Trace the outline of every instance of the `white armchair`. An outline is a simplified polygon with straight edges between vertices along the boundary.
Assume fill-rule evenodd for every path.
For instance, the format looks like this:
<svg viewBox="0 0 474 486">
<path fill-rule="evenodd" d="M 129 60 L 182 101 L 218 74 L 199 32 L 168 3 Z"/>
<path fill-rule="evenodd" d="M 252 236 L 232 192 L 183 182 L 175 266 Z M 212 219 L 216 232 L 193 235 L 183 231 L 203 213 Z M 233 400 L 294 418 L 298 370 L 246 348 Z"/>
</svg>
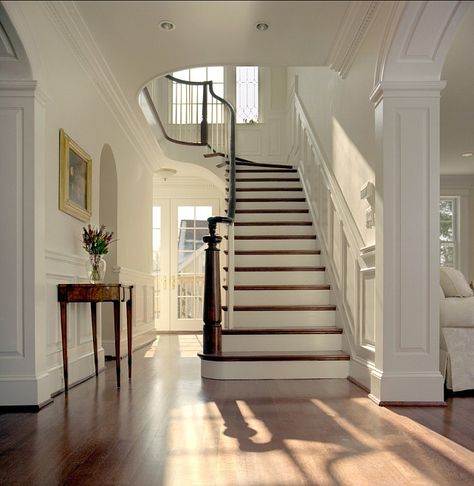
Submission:
<svg viewBox="0 0 474 486">
<path fill-rule="evenodd" d="M 474 388 L 474 299 L 472 291 L 461 272 L 451 268 L 441 267 L 440 276 L 440 325 L 441 329 L 440 336 L 440 363 L 441 371 L 445 377 L 447 388 L 454 391 L 460 391 Z"/>
</svg>

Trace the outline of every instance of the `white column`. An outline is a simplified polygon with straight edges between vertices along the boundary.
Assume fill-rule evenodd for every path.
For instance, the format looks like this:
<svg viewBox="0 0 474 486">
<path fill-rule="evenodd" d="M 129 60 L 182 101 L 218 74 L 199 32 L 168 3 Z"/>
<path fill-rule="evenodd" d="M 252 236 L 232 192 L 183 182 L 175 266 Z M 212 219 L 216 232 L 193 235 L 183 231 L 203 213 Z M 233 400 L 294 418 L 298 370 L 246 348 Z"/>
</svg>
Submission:
<svg viewBox="0 0 474 486">
<path fill-rule="evenodd" d="M 44 130 L 43 107 L 39 101 L 35 81 L 0 81 L 0 267 L 1 271 L 0 290 L 0 406 L 30 405 L 37 406 L 50 399 L 49 375 L 46 371 L 45 356 L 45 335 L 44 288 L 45 284 L 44 267 L 44 149 L 42 145 L 44 138 L 39 130 Z"/>
<path fill-rule="evenodd" d="M 376 340 L 375 369 L 371 374 L 371 396 L 377 403 L 410 402 L 443 402 L 443 379 L 439 371 L 439 182 L 439 104 L 440 92 L 444 86 L 443 82 L 395 82 L 380 84 L 371 96 L 376 105 L 376 126 L 380 149 L 376 169 Z"/>
</svg>

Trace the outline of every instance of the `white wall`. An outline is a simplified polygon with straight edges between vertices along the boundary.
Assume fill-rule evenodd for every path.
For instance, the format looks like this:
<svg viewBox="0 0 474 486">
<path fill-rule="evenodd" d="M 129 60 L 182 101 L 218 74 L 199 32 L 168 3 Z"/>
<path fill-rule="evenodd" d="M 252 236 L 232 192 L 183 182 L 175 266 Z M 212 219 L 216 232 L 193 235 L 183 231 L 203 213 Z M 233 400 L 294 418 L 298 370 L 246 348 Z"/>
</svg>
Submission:
<svg viewBox="0 0 474 486">
<path fill-rule="evenodd" d="M 360 199 L 360 188 L 368 181 L 374 182 L 375 178 L 376 149 L 374 111 L 374 103 L 368 99 L 373 89 L 375 68 L 387 16 L 389 12 L 390 2 L 382 3 L 379 7 L 375 18 L 346 77 L 342 79 L 338 74 L 326 67 L 296 67 L 288 68 L 288 87 L 292 86 L 297 75 L 297 90 L 322 152 L 342 191 L 365 244 L 370 245 L 375 242 L 375 230 L 366 228 L 365 210 L 368 204 Z"/>
<path fill-rule="evenodd" d="M 2 132 L 33 148 L 35 154 L 28 160 L 21 160 L 21 147 L 17 160 L 9 153 L 7 162 L 15 172 L 1 181 L 3 185 L 15 179 L 19 181 L 16 194 L 9 193 L 10 204 L 27 196 L 26 191 L 33 191 L 35 201 L 13 214 L 15 225 L 34 224 L 35 259 L 31 261 L 23 255 L 24 264 L 31 263 L 36 280 L 33 301 L 18 293 L 25 307 L 32 313 L 29 319 L 24 319 L 17 333 L 6 333 L 14 340 L 20 332 L 25 342 L 34 342 L 26 360 L 30 363 L 28 370 L 21 371 L 35 378 L 42 376 L 41 391 L 36 391 L 36 398 L 15 393 L 7 395 L 0 391 L 0 405 L 37 404 L 62 387 L 62 366 L 59 312 L 56 287 L 58 283 L 85 282 L 85 253 L 81 247 L 81 229 L 84 223 L 58 210 L 59 170 L 59 129 L 63 128 L 92 158 L 92 224 L 99 224 L 100 155 L 103 147 L 107 142 L 113 152 L 117 169 L 118 185 L 118 231 L 121 238 L 116 242 L 117 264 L 128 271 L 128 276 L 121 277 L 122 281 L 133 282 L 139 273 L 141 287 L 137 289 L 136 312 L 140 315 L 145 314 L 145 300 L 153 298 L 144 283 L 151 270 L 151 231 L 152 175 L 148 161 L 143 160 L 122 124 L 116 119 L 103 95 L 68 42 L 49 19 L 47 11 L 40 2 L 12 2 L 6 4 L 6 9 L 23 43 L 32 67 L 32 76 L 38 87 L 31 89 L 33 102 L 31 114 L 23 109 L 23 115 L 30 117 L 23 125 L 9 116 L 2 118 Z M 90 312 L 87 304 L 69 305 L 69 337 L 70 383 L 88 376 L 93 370 Z M 0 363 L 0 386 L 8 381 L 9 391 L 19 378 L 3 359 Z M 10 77 L 7 63 L 3 63 L 0 77 Z M 29 187 L 27 178 L 29 170 L 35 176 L 34 187 Z M 21 111 L 21 100 L 29 101 L 20 91 L 15 99 Z M 4 90 L 4 105 L 7 109 L 12 93 Z M 2 319 L 1 326 L 10 328 L 14 323 Z M 30 122 L 35 125 L 33 129 L 24 130 Z M 148 322 L 149 329 L 154 328 L 151 317 Z M 100 346 L 100 357 L 103 364 L 103 350 Z M 40 386 L 37 379 L 31 387 Z M 30 285 L 25 276 L 24 284 Z M 2 254 L 5 247 L 2 239 Z M 5 131 L 7 124 L 10 132 Z"/>
</svg>

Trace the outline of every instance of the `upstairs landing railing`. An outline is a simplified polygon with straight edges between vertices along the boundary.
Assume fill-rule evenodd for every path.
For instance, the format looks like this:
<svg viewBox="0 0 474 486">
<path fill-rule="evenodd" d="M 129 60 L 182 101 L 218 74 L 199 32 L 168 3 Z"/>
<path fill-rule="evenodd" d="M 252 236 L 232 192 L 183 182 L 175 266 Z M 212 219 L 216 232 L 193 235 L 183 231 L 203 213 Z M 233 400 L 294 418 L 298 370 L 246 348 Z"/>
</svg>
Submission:
<svg viewBox="0 0 474 486">
<path fill-rule="evenodd" d="M 215 93 L 212 81 L 199 82 L 182 80 L 169 75 L 159 79 L 157 89 L 161 94 L 160 99 L 166 100 L 166 116 L 159 116 L 163 109 L 158 109 L 147 87 L 143 89 L 142 93 L 154 119 L 168 141 L 182 145 L 207 147 L 208 151 L 204 156 L 222 156 L 229 162 L 228 192 L 228 204 L 225 216 L 215 216 L 208 218 L 209 235 L 203 237 L 203 241 L 209 245 L 206 249 L 203 312 L 203 354 L 219 354 L 222 350 L 222 319 L 219 246 L 223 238 L 217 234 L 217 225 L 223 223 L 232 227 L 235 215 L 236 195 L 235 110 L 229 102 Z M 229 286 L 228 296 L 232 296 L 233 267 L 230 263 L 233 259 L 232 228 L 229 232 L 229 268 L 228 272 Z M 233 308 L 228 301 L 229 309 Z"/>
</svg>

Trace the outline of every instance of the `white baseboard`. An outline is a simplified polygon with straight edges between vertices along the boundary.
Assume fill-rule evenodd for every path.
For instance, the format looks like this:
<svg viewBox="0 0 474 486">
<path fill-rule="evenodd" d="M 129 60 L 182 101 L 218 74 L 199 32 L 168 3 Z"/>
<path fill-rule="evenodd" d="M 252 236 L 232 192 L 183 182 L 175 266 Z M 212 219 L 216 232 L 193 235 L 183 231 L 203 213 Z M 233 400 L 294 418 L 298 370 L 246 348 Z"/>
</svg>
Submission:
<svg viewBox="0 0 474 486">
<path fill-rule="evenodd" d="M 134 351 L 149 343 L 153 342 L 156 338 L 156 331 L 154 327 L 152 329 L 148 329 L 138 334 L 132 336 L 132 350 Z M 115 357 L 115 340 L 103 340 L 102 344 L 105 352 L 105 355 Z M 122 332 L 121 338 L 120 349 L 120 354 L 122 358 L 128 354 L 127 343 L 127 339 L 126 332 Z"/>
</svg>

